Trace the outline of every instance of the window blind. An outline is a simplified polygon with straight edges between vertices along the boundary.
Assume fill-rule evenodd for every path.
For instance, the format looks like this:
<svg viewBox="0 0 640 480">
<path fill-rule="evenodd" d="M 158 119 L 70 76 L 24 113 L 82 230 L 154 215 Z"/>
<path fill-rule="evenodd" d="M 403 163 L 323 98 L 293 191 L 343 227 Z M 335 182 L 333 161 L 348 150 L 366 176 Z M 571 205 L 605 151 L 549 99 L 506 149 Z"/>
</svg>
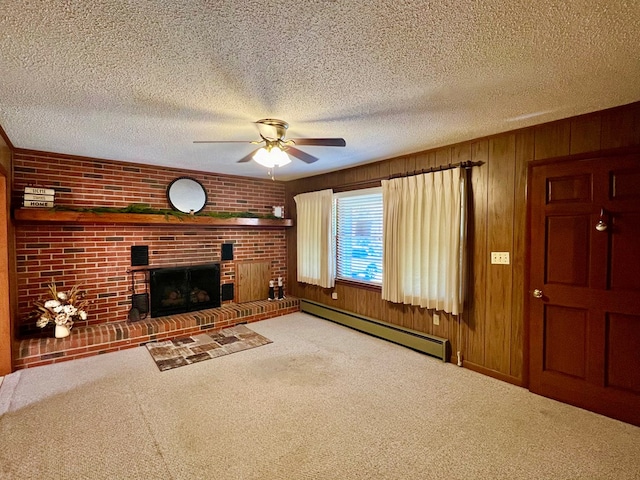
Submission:
<svg viewBox="0 0 640 480">
<path fill-rule="evenodd" d="M 377 284 L 382 284 L 382 242 L 383 224 L 382 195 L 381 188 L 376 188 L 343 193 L 334 195 L 335 200 L 336 274 L 338 279 L 354 280 Z"/>
</svg>

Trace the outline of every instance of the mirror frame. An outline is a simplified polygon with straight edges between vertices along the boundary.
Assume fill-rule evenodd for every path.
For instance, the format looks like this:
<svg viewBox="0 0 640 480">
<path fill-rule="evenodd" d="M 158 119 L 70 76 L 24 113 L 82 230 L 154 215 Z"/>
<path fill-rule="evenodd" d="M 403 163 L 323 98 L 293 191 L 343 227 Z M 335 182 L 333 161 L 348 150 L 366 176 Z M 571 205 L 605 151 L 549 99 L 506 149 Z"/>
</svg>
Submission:
<svg viewBox="0 0 640 480">
<path fill-rule="evenodd" d="M 168 186 L 166 192 L 168 202 L 173 209 L 188 214 L 197 213 L 203 210 L 207 203 L 208 197 L 206 190 L 201 182 L 191 177 L 185 176 L 175 178 Z M 179 183 L 182 180 L 187 180 L 194 184 L 186 192 L 182 189 L 178 192 Z M 187 195 L 190 193 L 200 195 L 200 194 L 204 195 L 204 199 L 201 203 L 198 199 L 194 200 L 189 198 L 185 198 L 185 194 Z M 177 198 L 179 194 L 181 198 Z"/>
</svg>

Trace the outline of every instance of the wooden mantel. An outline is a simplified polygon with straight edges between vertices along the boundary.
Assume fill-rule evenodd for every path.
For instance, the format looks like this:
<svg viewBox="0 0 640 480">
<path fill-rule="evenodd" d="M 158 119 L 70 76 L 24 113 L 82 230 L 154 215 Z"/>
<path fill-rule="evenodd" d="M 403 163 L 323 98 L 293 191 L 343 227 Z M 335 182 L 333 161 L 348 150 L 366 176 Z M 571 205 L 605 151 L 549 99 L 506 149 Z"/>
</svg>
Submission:
<svg viewBox="0 0 640 480">
<path fill-rule="evenodd" d="M 237 217 L 227 218 L 218 218 L 206 216 L 180 216 L 156 214 L 120 213 L 99 213 L 68 211 L 58 211 L 45 209 L 23 208 L 14 210 L 14 217 L 17 222 L 24 223 L 36 222 L 41 223 L 122 224 L 153 225 L 193 225 L 223 227 L 238 227 L 275 228 L 290 227 L 294 224 L 292 219 L 250 218 Z"/>
</svg>

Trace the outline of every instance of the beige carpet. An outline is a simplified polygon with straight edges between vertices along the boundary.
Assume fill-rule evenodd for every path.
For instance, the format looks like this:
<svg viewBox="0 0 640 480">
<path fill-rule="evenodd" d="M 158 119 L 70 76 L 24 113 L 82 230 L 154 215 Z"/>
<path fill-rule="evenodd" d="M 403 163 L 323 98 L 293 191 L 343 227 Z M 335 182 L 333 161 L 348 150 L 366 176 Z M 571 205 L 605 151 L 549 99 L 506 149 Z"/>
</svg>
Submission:
<svg viewBox="0 0 640 480">
<path fill-rule="evenodd" d="M 534 395 L 527 391 L 335 324 L 299 313 L 251 324 L 252 330 L 274 341 L 269 345 L 160 373 L 144 347 L 48 366 L 19 371 L 6 377 L 0 389 L 0 478 L 7 479 L 488 479 L 640 479 L 640 428 Z"/>
</svg>

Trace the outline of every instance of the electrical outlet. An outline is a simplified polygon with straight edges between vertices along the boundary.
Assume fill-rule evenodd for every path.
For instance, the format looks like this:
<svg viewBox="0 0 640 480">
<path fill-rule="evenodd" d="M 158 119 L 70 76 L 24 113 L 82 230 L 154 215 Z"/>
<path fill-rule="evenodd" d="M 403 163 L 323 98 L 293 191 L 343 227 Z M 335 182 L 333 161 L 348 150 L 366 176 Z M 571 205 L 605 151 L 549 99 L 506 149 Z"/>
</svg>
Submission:
<svg viewBox="0 0 640 480">
<path fill-rule="evenodd" d="M 338 295 L 336 291 L 332 292 L 331 296 L 333 300 L 337 300 L 338 299 Z"/>
<path fill-rule="evenodd" d="M 440 325 L 440 315 L 436 312 L 434 312 L 433 317 L 433 324 L 436 325 Z"/>
<path fill-rule="evenodd" d="M 510 257 L 509 252 L 491 252 L 491 264 L 510 264 Z"/>
</svg>

